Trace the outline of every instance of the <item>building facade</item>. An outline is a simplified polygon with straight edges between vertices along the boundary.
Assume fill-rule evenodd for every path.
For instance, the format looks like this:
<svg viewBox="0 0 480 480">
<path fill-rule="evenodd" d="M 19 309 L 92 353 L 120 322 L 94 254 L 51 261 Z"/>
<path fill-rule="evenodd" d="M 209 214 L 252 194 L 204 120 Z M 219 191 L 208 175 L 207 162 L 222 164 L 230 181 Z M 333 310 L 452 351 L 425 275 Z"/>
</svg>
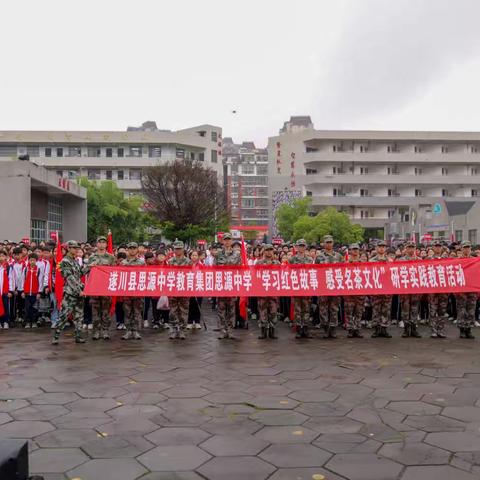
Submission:
<svg viewBox="0 0 480 480">
<path fill-rule="evenodd" d="M 253 230 L 258 226 L 258 231 L 263 232 L 268 228 L 268 155 L 266 149 L 257 148 L 253 142 L 245 142 L 236 145 L 230 137 L 224 137 L 223 142 L 224 176 L 224 188 L 227 204 L 230 210 L 233 230 Z"/>
<path fill-rule="evenodd" d="M 355 223 L 362 224 L 369 238 L 406 239 L 414 232 L 418 238 L 426 237 L 450 239 L 453 232 L 457 240 L 469 240 L 475 243 L 480 242 L 477 237 L 480 225 L 480 132 L 413 132 L 391 131 L 329 131 L 315 130 L 310 117 L 292 117 L 275 137 L 271 137 L 268 143 L 270 206 L 274 207 L 276 196 L 288 193 L 311 197 L 314 211 L 318 212 L 330 206 L 347 213 Z"/>
<path fill-rule="evenodd" d="M 189 159 L 201 161 L 216 171 L 220 181 L 223 174 L 222 159 L 222 129 L 208 124 L 176 131 L 161 130 L 157 129 L 155 122 L 145 122 L 141 127 L 130 127 L 125 131 L 0 131 L 0 161 L 16 160 L 20 156 L 28 155 L 31 161 L 55 172 L 59 177 L 71 180 L 83 175 L 91 180 L 114 180 L 126 195 L 140 193 L 142 168 L 177 159 Z"/>
<path fill-rule="evenodd" d="M 61 238 L 65 240 L 72 239 L 83 241 L 87 240 L 87 209 L 86 190 L 75 182 L 62 178 L 40 166 L 35 165 L 27 161 L 0 162 L 0 239 L 18 241 L 22 239 L 37 241 L 49 240 L 53 232 L 59 232 Z"/>
</svg>

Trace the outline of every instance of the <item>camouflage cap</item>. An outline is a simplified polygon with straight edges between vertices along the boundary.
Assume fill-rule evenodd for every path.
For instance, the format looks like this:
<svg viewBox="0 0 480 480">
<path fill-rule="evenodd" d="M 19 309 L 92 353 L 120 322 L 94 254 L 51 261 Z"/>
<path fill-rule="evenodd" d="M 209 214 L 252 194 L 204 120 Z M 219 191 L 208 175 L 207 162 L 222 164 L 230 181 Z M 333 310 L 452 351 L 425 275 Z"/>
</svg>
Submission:
<svg viewBox="0 0 480 480">
<path fill-rule="evenodd" d="M 127 243 L 127 248 L 138 248 L 138 246 L 137 242 L 131 242 Z"/>
<path fill-rule="evenodd" d="M 307 246 L 307 242 L 303 239 L 300 239 L 296 241 L 296 246 Z"/>
<path fill-rule="evenodd" d="M 333 236 L 331 235 L 325 235 L 323 238 L 323 242 L 333 242 L 334 240 L 333 241 Z"/>
<path fill-rule="evenodd" d="M 107 242 L 107 238 L 104 236 L 99 236 L 97 239 L 97 243 L 103 241 L 103 242 Z"/>
<path fill-rule="evenodd" d="M 232 235 L 231 234 L 227 232 L 227 234 L 226 232 L 223 236 L 223 240 L 230 240 L 232 239 Z"/>
<path fill-rule="evenodd" d="M 387 245 L 385 240 L 380 240 L 377 244 L 377 246 L 385 246 Z"/>
<path fill-rule="evenodd" d="M 405 246 L 406 247 L 414 248 L 416 246 L 414 242 L 410 241 L 406 243 Z"/>
<path fill-rule="evenodd" d="M 471 247 L 471 242 L 469 241 L 463 241 L 461 245 L 463 249 L 464 248 L 467 247 Z"/>
<path fill-rule="evenodd" d="M 178 240 L 174 242 L 172 246 L 173 246 L 174 249 L 182 249 L 184 248 L 184 244 L 183 241 L 180 241 Z"/>
<path fill-rule="evenodd" d="M 355 249 L 360 249 L 359 244 L 357 243 L 352 243 L 349 248 L 352 250 Z"/>
<path fill-rule="evenodd" d="M 77 241 L 73 240 L 70 240 L 65 243 L 66 248 L 80 248 L 80 246 Z"/>
<path fill-rule="evenodd" d="M 272 244 L 267 244 L 264 246 L 264 250 L 273 250 L 274 248 Z"/>
<path fill-rule="evenodd" d="M 442 246 L 442 242 L 440 240 L 436 240 L 433 244 L 433 246 Z"/>
</svg>

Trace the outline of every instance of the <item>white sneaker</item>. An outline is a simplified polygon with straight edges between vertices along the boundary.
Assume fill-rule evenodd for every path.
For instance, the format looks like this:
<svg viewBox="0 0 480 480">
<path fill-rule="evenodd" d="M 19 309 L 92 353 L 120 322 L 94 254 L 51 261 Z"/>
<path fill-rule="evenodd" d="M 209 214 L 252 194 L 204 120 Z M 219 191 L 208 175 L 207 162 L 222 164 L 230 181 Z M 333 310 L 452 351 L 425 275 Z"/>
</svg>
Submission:
<svg viewBox="0 0 480 480">
<path fill-rule="evenodd" d="M 400 328 L 404 328 L 404 323 L 403 321 L 399 321 L 398 326 Z"/>
<path fill-rule="evenodd" d="M 159 329 L 159 325 L 158 324 L 154 324 L 153 327 L 153 329 Z"/>
<path fill-rule="evenodd" d="M 93 324 L 91 323 L 89 324 L 88 325 L 88 330 L 93 330 Z"/>
<path fill-rule="evenodd" d="M 189 330 L 192 330 L 193 326 L 193 324 L 188 324 L 186 328 Z"/>
<path fill-rule="evenodd" d="M 197 330 L 202 328 L 202 326 L 198 323 L 195 324 L 195 329 L 197 329 Z"/>
<path fill-rule="evenodd" d="M 149 324 L 148 320 L 145 320 L 143 324 L 144 329 L 145 328 L 148 328 L 149 326 Z"/>
<path fill-rule="evenodd" d="M 31 328 L 31 324 L 27 323 L 24 328 L 26 329 L 30 329 Z"/>
<path fill-rule="evenodd" d="M 3 329 L 9 329 L 9 324 L 8 322 L 4 322 L 3 325 Z"/>
<path fill-rule="evenodd" d="M 86 330 L 87 328 L 87 324 L 83 324 L 82 327 L 83 330 Z"/>
<path fill-rule="evenodd" d="M 474 326 L 476 327 L 480 327 L 480 323 L 477 321 L 475 321 Z"/>
<path fill-rule="evenodd" d="M 37 328 L 38 327 L 37 323 L 32 323 L 31 328 Z"/>
</svg>

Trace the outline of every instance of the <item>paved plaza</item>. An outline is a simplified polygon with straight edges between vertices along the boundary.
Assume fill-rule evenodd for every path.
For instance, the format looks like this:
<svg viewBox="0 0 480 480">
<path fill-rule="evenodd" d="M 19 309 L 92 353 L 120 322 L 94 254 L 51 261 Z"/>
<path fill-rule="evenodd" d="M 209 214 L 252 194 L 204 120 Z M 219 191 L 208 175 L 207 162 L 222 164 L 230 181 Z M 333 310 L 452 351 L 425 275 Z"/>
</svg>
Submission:
<svg viewBox="0 0 480 480">
<path fill-rule="evenodd" d="M 281 325 L 278 341 L 257 341 L 257 329 L 237 331 L 238 340 L 217 341 L 214 316 L 206 310 L 210 330 L 191 333 L 187 341 L 169 341 L 166 332 L 146 331 L 143 341 L 122 342 L 118 331 L 110 343 L 100 341 L 75 346 L 70 335 L 57 348 L 49 345 L 50 331 L 1 331 L 0 437 L 29 439 L 31 473 L 43 474 L 46 480 L 203 480 L 324 480 L 478 480 L 480 476 L 480 341 L 461 341 L 452 327 L 447 340 L 400 338 L 400 329 L 394 329 L 394 339 L 294 340 L 286 325 Z"/>
</svg>

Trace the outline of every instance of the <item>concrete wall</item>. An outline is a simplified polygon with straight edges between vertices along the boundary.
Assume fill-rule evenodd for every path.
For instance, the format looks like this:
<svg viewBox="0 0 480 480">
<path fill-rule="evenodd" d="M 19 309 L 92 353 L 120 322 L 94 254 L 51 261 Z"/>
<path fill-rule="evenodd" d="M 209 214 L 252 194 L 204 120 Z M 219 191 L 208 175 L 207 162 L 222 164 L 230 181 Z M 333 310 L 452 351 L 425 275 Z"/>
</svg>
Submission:
<svg viewBox="0 0 480 480">
<path fill-rule="evenodd" d="M 87 240 L 87 200 L 69 196 L 63 196 L 63 236 L 64 240 L 75 239 L 73 240 L 83 241 Z"/>
<path fill-rule="evenodd" d="M 0 176 L 0 240 L 8 239 L 13 241 L 17 241 L 24 237 L 30 237 L 31 184 L 30 178 L 25 176 L 20 176 L 12 172 L 12 175 Z"/>
</svg>

